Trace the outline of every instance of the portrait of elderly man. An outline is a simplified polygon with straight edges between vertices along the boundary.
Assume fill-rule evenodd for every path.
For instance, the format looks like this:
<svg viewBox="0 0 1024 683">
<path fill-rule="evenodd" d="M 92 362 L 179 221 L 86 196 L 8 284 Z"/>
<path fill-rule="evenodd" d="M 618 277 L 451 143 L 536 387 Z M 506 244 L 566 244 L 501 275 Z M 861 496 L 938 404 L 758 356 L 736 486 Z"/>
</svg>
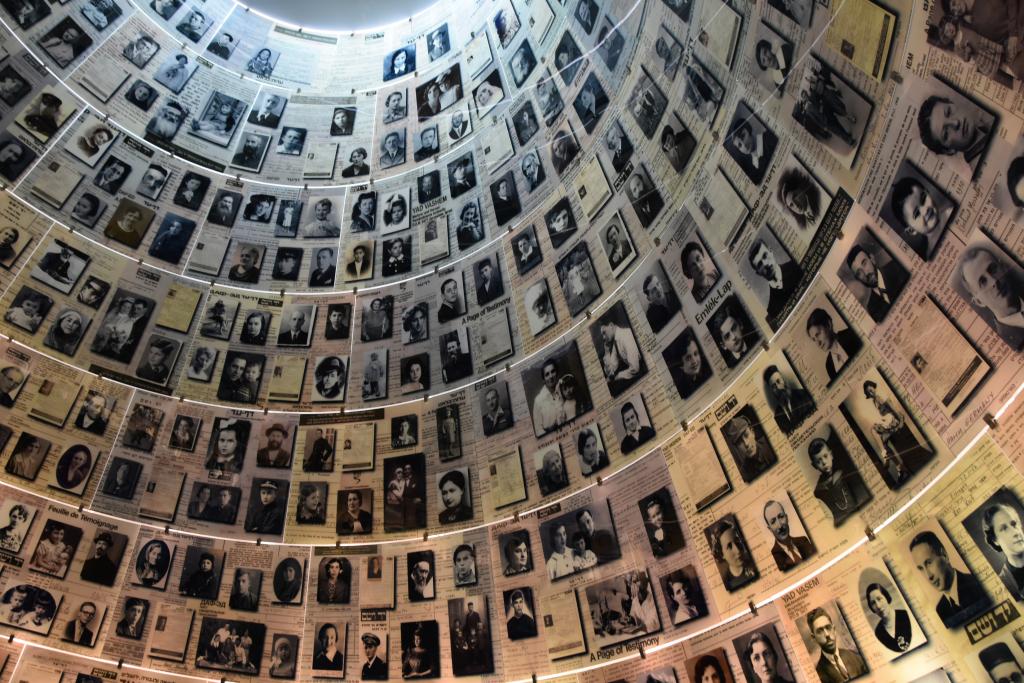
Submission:
<svg viewBox="0 0 1024 683">
<path fill-rule="evenodd" d="M 935 608 L 937 614 L 946 627 L 951 629 L 959 627 L 977 616 L 991 605 L 991 601 L 978 579 L 968 571 L 962 571 L 953 566 L 949 552 L 940 538 L 934 531 L 927 529 L 916 534 L 908 545 L 912 562 L 917 570 L 939 595 Z M 964 566 L 961 560 L 957 552 L 958 565 Z"/>
<path fill-rule="evenodd" d="M 996 642 L 982 649 L 978 654 L 979 660 L 991 679 L 993 683 L 1009 683 L 1024 679 L 1024 670 L 1013 654 L 1008 645 L 1002 642 Z"/>
<path fill-rule="evenodd" d="M 744 482 L 751 482 L 774 465 L 777 461 L 777 455 L 767 438 L 752 406 L 746 405 L 724 424 L 722 432 Z"/>
<path fill-rule="evenodd" d="M 817 552 L 815 547 L 808 537 L 792 535 L 787 505 L 778 500 L 771 499 L 766 502 L 763 508 L 763 517 L 766 525 L 774 538 L 774 542 L 771 549 L 771 554 L 780 571 L 787 571 L 793 568 Z"/>
<path fill-rule="evenodd" d="M 762 378 L 764 383 L 766 398 L 769 406 L 773 411 L 775 422 L 783 433 L 788 435 L 807 419 L 815 410 L 815 403 L 809 392 L 802 388 L 795 379 L 786 379 L 779 367 L 773 364 L 768 366 L 763 373 Z"/>
<path fill-rule="evenodd" d="M 802 268 L 784 252 L 770 244 L 768 240 L 758 236 L 753 242 L 748 250 L 748 261 L 755 274 L 767 283 L 768 295 L 766 307 L 768 320 L 775 320 L 780 316 L 787 302 L 796 292 L 802 276 Z"/>
<path fill-rule="evenodd" d="M 974 308 L 1011 348 L 1019 351 L 1024 344 L 1024 272 L 994 243 L 986 240 L 968 247 L 961 256 L 951 282 L 961 295 L 966 294 Z"/>
</svg>

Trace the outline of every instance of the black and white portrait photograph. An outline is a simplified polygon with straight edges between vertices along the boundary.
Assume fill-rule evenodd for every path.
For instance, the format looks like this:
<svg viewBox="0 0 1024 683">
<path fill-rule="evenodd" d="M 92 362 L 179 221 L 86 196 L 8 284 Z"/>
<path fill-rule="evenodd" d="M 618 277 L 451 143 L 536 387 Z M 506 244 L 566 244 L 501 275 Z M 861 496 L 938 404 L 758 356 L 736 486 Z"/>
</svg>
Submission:
<svg viewBox="0 0 1024 683">
<path fill-rule="evenodd" d="M 360 329 L 360 340 L 364 342 L 378 341 L 391 338 L 393 334 L 392 323 L 393 318 L 394 298 L 393 294 L 384 296 L 376 296 L 363 303 L 361 314 Z"/>
<path fill-rule="evenodd" d="M 280 634 L 274 633 L 271 640 L 271 660 L 267 673 L 271 678 L 282 679 L 294 679 L 300 650 L 299 645 L 299 636 L 290 634 Z"/>
<path fill-rule="evenodd" d="M 245 67 L 246 71 L 253 74 L 258 77 L 267 77 L 271 76 L 281 55 L 280 52 L 265 46 L 252 53 L 252 57 L 245 62 Z"/>
<path fill-rule="evenodd" d="M 285 517 L 285 507 L 288 499 L 289 481 L 281 479 L 271 479 L 261 477 L 253 480 L 249 490 L 248 503 L 244 524 L 244 530 L 250 533 L 279 536 L 283 533 Z"/>
<path fill-rule="evenodd" d="M 507 48 L 511 43 L 517 34 L 521 27 L 521 23 L 511 0 L 502 0 L 497 3 L 498 10 L 493 17 L 493 22 L 495 33 L 502 48 Z"/>
<path fill-rule="evenodd" d="M 627 226 L 620 213 L 616 212 L 598 234 L 613 277 L 619 277 L 636 258 L 637 252 Z"/>
<path fill-rule="evenodd" d="M 575 340 L 547 350 L 547 355 L 522 371 L 523 384 L 531 415 L 535 435 L 539 437 L 556 430 L 590 411 L 593 405 L 582 360 Z"/>
<path fill-rule="evenodd" d="M 714 289 L 721 279 L 722 275 L 703 239 L 698 233 L 694 232 L 690 240 L 685 243 L 680 254 L 680 261 L 683 273 L 690 282 L 692 296 L 697 303 L 701 303 Z"/>
<path fill-rule="evenodd" d="M 441 58 L 449 52 L 451 48 L 451 43 L 448 24 L 444 23 L 427 34 L 426 40 L 428 55 L 432 62 Z"/>
<path fill-rule="evenodd" d="M 976 234 L 961 254 L 950 276 L 949 285 L 994 332 L 1012 349 L 1020 350 L 1024 345 L 1024 273 L 1019 263 L 998 244 L 982 232 Z"/>
<path fill-rule="evenodd" d="M 391 448 L 394 450 L 402 450 L 419 444 L 419 415 L 411 414 L 395 416 L 391 418 Z"/>
<path fill-rule="evenodd" d="M 521 213 L 521 205 L 513 171 L 509 170 L 490 185 L 490 194 L 497 224 L 503 226 Z"/>
<path fill-rule="evenodd" d="M 541 278 L 528 287 L 523 297 L 525 311 L 529 328 L 532 335 L 536 336 L 548 329 L 558 321 L 553 300 L 546 279 Z"/>
<path fill-rule="evenodd" d="M 641 498 L 637 503 L 644 526 L 648 542 L 653 556 L 657 558 L 666 557 L 681 549 L 685 543 L 682 528 L 677 513 L 679 506 L 673 502 L 672 487 L 667 485 Z"/>
<path fill-rule="evenodd" d="M 448 599 L 448 620 L 452 626 L 449 632 L 451 651 L 452 672 L 456 676 L 488 674 L 494 672 L 491 624 L 488 611 L 487 596 L 483 593 Z"/>
<path fill-rule="evenodd" d="M 347 645 L 348 623 L 314 622 L 316 637 L 313 648 L 313 655 L 311 668 L 316 671 L 345 671 L 345 652 Z M 324 678 L 341 678 L 323 674 L 317 676 Z"/>
<path fill-rule="evenodd" d="M 91 168 L 95 166 L 100 159 L 119 137 L 120 133 L 107 124 L 101 123 L 96 124 L 82 128 L 74 143 L 65 146 L 68 152 Z"/>
<path fill-rule="evenodd" d="M 105 211 L 108 204 L 90 192 L 83 192 L 76 201 L 71 210 L 71 217 L 92 230 L 99 218 Z"/>
<path fill-rule="evenodd" d="M 788 436 L 802 424 L 816 409 L 815 401 L 796 372 L 790 364 L 787 356 L 784 354 L 775 358 L 775 362 L 767 366 L 762 373 L 763 392 L 769 409 L 772 411 L 775 423 L 783 434 Z"/>
<path fill-rule="evenodd" d="M 322 525 L 326 523 L 327 491 L 327 482 L 299 482 L 298 491 L 299 491 L 296 511 L 296 523 L 303 525 L 309 524 Z M 302 471 L 310 471 L 304 467 Z"/>
<path fill-rule="evenodd" d="M 417 178 L 417 200 L 418 204 L 423 205 L 433 201 L 441 196 L 441 182 L 440 171 L 435 170 L 422 175 Z"/>
<path fill-rule="evenodd" d="M 57 461 L 54 477 L 55 481 L 51 486 L 68 492 L 75 495 L 82 495 L 97 462 L 98 454 L 94 455 L 90 448 L 82 444 L 75 444 L 68 447 Z"/>
<path fill-rule="evenodd" d="M 388 379 L 387 375 L 388 357 L 388 349 L 384 348 L 378 351 L 374 349 L 363 353 L 363 378 L 361 387 L 363 400 L 376 400 L 386 398 L 388 394 Z"/>
<path fill-rule="evenodd" d="M 125 428 L 122 434 L 122 445 L 140 451 L 151 452 L 156 442 L 165 414 L 163 410 L 141 402 L 136 402 L 132 406 Z"/>
<path fill-rule="evenodd" d="M 317 603 L 322 604 L 346 604 L 350 603 L 352 577 L 353 573 L 352 565 L 348 558 L 331 556 L 322 558 L 319 563 L 319 567 L 317 571 Z"/>
<path fill-rule="evenodd" d="M 589 632 L 596 647 L 602 648 L 661 631 L 661 623 L 655 599 L 653 586 L 646 570 L 631 571 L 587 585 L 584 590 L 590 626 Z"/>
<path fill-rule="evenodd" d="M 623 454 L 629 454 L 652 440 L 656 436 L 656 431 L 647 411 L 642 394 L 632 394 L 616 409 L 609 410 L 614 430 L 619 441 L 619 447 Z"/>
<path fill-rule="evenodd" d="M 404 128 L 400 130 L 392 130 L 384 134 L 383 138 L 380 144 L 380 152 L 378 162 L 381 169 L 385 169 L 404 164 L 406 160 L 406 132 Z"/>
<path fill-rule="evenodd" d="M 733 294 L 725 298 L 708 322 L 708 327 L 720 354 L 728 367 L 736 367 L 745 356 L 761 343 L 761 333 L 752 321 L 737 295 Z"/>
<path fill-rule="evenodd" d="M 536 620 L 537 616 L 534 605 L 534 596 L 532 588 L 524 586 L 525 587 L 503 591 L 503 597 L 505 626 L 508 639 L 513 641 L 536 637 L 538 633 Z"/>
<path fill-rule="evenodd" d="M 236 568 L 231 586 L 231 591 L 229 597 L 229 608 L 237 610 L 253 612 L 258 611 L 263 577 L 263 572 L 256 569 Z"/>
<path fill-rule="evenodd" d="M 661 261 L 653 258 L 641 274 L 635 280 L 640 284 L 641 292 L 637 295 L 644 309 L 644 313 L 652 332 L 656 334 L 660 333 L 665 327 L 681 310 L 681 303 Z"/>
<path fill-rule="evenodd" d="M 133 169 L 131 165 L 112 155 L 104 163 L 93 179 L 93 185 L 104 191 L 112 195 L 116 195 L 130 175 Z"/>
<path fill-rule="evenodd" d="M 107 475 L 102 487 L 103 493 L 124 500 L 130 500 L 134 495 L 138 480 L 142 470 L 142 464 L 126 458 L 116 457 L 111 460 L 107 471 Z"/>
<path fill-rule="evenodd" d="M 612 397 L 617 397 L 637 383 L 647 372 L 647 364 L 639 347 L 624 302 L 620 301 L 616 302 L 591 324 L 589 329 L 608 389 Z"/>
<path fill-rule="evenodd" d="M 831 385 L 839 376 L 843 370 L 857 355 L 863 346 L 863 342 L 855 329 L 850 325 L 828 297 L 820 295 L 807 317 L 804 326 L 809 343 L 802 346 L 804 362 L 809 365 L 812 375 L 810 379 L 813 385 L 816 377 L 823 384 Z"/>
<path fill-rule="evenodd" d="M 907 603 L 899 587 L 885 565 L 864 567 L 858 579 L 859 604 L 869 625 L 873 625 L 873 632 L 876 639 L 885 649 L 885 660 L 890 661 L 902 654 L 925 644 L 927 640 L 913 612 Z"/>
<path fill-rule="evenodd" d="M 848 423 L 883 480 L 890 489 L 896 490 L 927 466 L 936 454 L 914 417 L 890 384 L 877 368 L 869 368 L 852 388 L 838 408 Z"/>
<path fill-rule="evenodd" d="M 196 222 L 170 212 L 163 217 L 148 251 L 149 255 L 172 264 L 178 264 L 181 260 L 197 226 Z"/>
<path fill-rule="evenodd" d="M 19 583 L 6 589 L 0 599 L 0 623 L 44 636 L 49 635 L 57 613 L 63 602 L 64 595 L 27 583 Z"/>
<path fill-rule="evenodd" d="M 409 188 L 404 188 L 400 190 L 383 194 L 379 205 L 380 219 L 376 224 L 384 235 L 408 229 L 410 225 L 409 196 Z M 388 260 L 385 256 L 385 266 L 388 270 L 395 269 L 401 271 L 402 264 L 394 265 L 387 267 Z"/>
<path fill-rule="evenodd" d="M 630 103 L 630 112 L 637 125 L 648 139 L 654 138 L 666 109 L 668 101 L 663 92 L 645 70 L 641 69 L 640 73 L 628 99 Z"/>
<path fill-rule="evenodd" d="M 661 150 L 676 174 L 682 174 L 689 164 L 697 148 L 697 139 L 676 112 L 672 112 L 662 128 L 660 139 Z"/>
<path fill-rule="evenodd" d="M 411 552 L 406 554 L 408 596 L 409 602 L 421 602 L 435 599 L 435 591 L 436 577 L 434 552 L 429 550 Z"/>
<path fill-rule="evenodd" d="M 110 300 L 110 305 L 102 320 L 99 329 L 93 339 L 91 346 L 92 352 L 110 359 L 125 363 L 129 362 L 142 341 L 143 334 L 156 307 L 156 302 L 148 298 L 119 288 Z"/>
<path fill-rule="evenodd" d="M 801 232 L 813 234 L 820 225 L 833 198 L 827 189 L 795 154 L 791 154 L 779 169 L 774 191 L 771 195 L 772 204 L 786 220 L 787 224 Z"/>
<path fill-rule="evenodd" d="M 596 52 L 610 72 L 615 72 L 625 47 L 626 40 L 623 34 L 611 17 L 606 14 L 601 18 L 598 30 Z"/>
<path fill-rule="evenodd" d="M 40 143 L 46 144 L 77 111 L 76 103 L 70 98 L 64 89 L 59 90 L 54 86 L 48 85 L 43 87 L 40 93 L 16 116 L 15 121 L 30 135 Z"/>
<path fill-rule="evenodd" d="M 224 60 L 228 60 L 230 58 L 238 44 L 236 37 L 232 34 L 226 31 L 221 31 L 207 46 L 206 51 Z"/>
<path fill-rule="evenodd" d="M 331 118 L 330 133 L 331 136 L 348 136 L 352 135 L 357 111 L 355 107 L 335 107 Z"/>
<path fill-rule="evenodd" d="M 856 158 L 874 107 L 873 103 L 846 81 L 835 69 L 812 54 L 808 54 L 799 91 L 800 95 L 792 111 L 793 118 L 814 138 L 821 143 L 836 160 L 847 167 L 851 167 Z M 789 0 L 799 2 L 807 0 Z"/>
<path fill-rule="evenodd" d="M 413 44 L 398 49 L 386 55 L 383 64 L 383 78 L 384 82 L 412 74 L 416 69 L 416 46 Z"/>
<path fill-rule="evenodd" d="M 52 519 L 48 519 L 44 524 L 38 541 L 28 564 L 29 568 L 35 571 L 55 577 L 59 579 L 64 579 L 82 541 L 83 533 L 81 528 Z"/>
<path fill-rule="evenodd" d="M 917 256 L 926 261 L 930 260 L 942 239 L 946 229 L 953 220 L 959 204 L 922 171 L 908 159 L 904 159 L 893 177 L 891 187 L 881 207 L 880 216 L 913 251 Z"/>
<path fill-rule="evenodd" d="M 587 246 L 586 241 L 581 241 L 561 258 L 556 265 L 556 273 L 571 316 L 578 315 L 600 296 L 602 289 Z"/>
<path fill-rule="evenodd" d="M 72 608 L 71 616 L 63 630 L 62 637 L 64 641 L 92 648 L 96 641 L 96 637 L 102 627 L 106 617 L 106 605 L 98 606 L 95 602 L 87 600 Z"/>
<path fill-rule="evenodd" d="M 166 590 L 177 545 L 160 539 L 151 539 L 141 546 L 136 556 L 130 579 L 131 583 L 158 590 Z"/>
<path fill-rule="evenodd" d="M 177 101 L 169 100 L 161 104 L 156 113 L 148 122 L 145 129 L 145 139 L 150 142 L 167 144 L 171 142 L 180 129 L 182 124 L 189 114 L 189 109 Z"/>
<path fill-rule="evenodd" d="M 220 147 L 227 147 L 240 124 L 248 103 L 219 91 L 213 91 L 209 96 L 203 108 L 190 124 L 190 134 Z"/>
<path fill-rule="evenodd" d="M 752 482 L 777 463 L 778 457 L 752 404 L 746 404 L 721 426 L 721 433 L 734 460 L 744 482 Z"/>
<path fill-rule="evenodd" d="M 580 154 L 580 145 L 570 125 L 567 123 L 555 132 L 550 145 L 550 155 L 552 166 L 558 176 L 563 176 Z"/>
<path fill-rule="evenodd" d="M 502 533 L 498 537 L 498 549 L 501 554 L 502 563 L 501 567 L 502 575 L 508 577 L 527 574 L 533 570 L 532 550 L 529 532 L 523 529 Z"/>
<path fill-rule="evenodd" d="M 807 651 L 815 661 L 815 668 L 820 681 L 853 680 L 868 674 L 869 669 L 848 625 L 837 600 L 834 599 L 812 609 L 803 617 L 794 619 Z"/>
<path fill-rule="evenodd" d="M 154 102 L 158 99 L 159 95 L 158 91 L 151 85 L 140 79 L 136 79 L 132 85 L 125 92 L 125 100 L 143 111 L 148 111 Z M 176 116 L 178 112 L 172 112 L 171 117 Z"/>
<path fill-rule="evenodd" d="M 934 75 L 927 82 L 916 120 L 916 134 L 921 146 L 935 159 L 941 160 L 942 164 L 951 168 L 967 182 L 976 176 L 998 127 L 999 119 L 997 114 Z M 973 21 L 966 30 L 977 30 L 979 22 L 998 21 L 994 12 L 983 17 L 974 15 Z M 976 39 L 980 41 L 985 39 L 979 32 Z"/>
<path fill-rule="evenodd" d="M 555 66 L 564 85 L 568 88 L 581 68 L 588 64 L 588 60 L 584 58 L 582 52 L 570 32 L 566 30 L 562 35 L 555 49 Z M 557 87 L 552 80 L 548 86 L 557 93 Z M 544 103 L 545 95 L 541 94 L 542 108 L 545 108 Z M 559 112 L 561 108 L 561 99 L 559 95 Z"/>
<path fill-rule="evenodd" d="M 779 491 L 766 498 L 760 506 L 765 529 L 768 533 L 764 537 L 772 539 L 771 554 L 779 570 L 785 572 L 801 564 L 806 560 L 817 553 L 816 547 L 808 534 L 790 495 L 784 491 Z"/>
<path fill-rule="evenodd" d="M 425 456 L 421 453 L 387 458 L 383 464 L 384 479 L 383 483 L 384 503 L 384 531 L 409 531 L 426 527 L 426 473 Z"/>
<path fill-rule="evenodd" d="M 991 606 L 992 602 L 982 584 L 966 563 L 959 550 L 936 518 L 927 520 L 914 530 L 907 548 L 909 565 L 918 568 L 915 577 L 920 586 L 929 586 L 928 591 L 934 601 L 935 612 L 946 628 L 953 629 L 960 627 L 979 616 Z"/>
<path fill-rule="evenodd" d="M 1010 594 L 1016 599 L 1024 598 L 1024 578 L 1020 578 L 1024 564 L 1024 535 L 1021 524 L 1022 506 L 1019 498 L 1010 488 L 1002 487 L 990 496 L 963 520 L 963 526 Z"/>
<path fill-rule="evenodd" d="M 303 604 L 303 590 L 305 582 L 305 560 L 301 561 L 294 557 L 288 557 L 281 560 L 274 568 L 272 584 L 274 602 L 280 604 L 293 605 Z"/>
<path fill-rule="evenodd" d="M 462 431 L 460 409 L 459 404 L 455 403 L 450 405 L 440 407 L 435 412 L 436 422 L 437 447 L 440 460 L 444 462 L 462 458 L 462 441 L 461 437 Z"/>
<path fill-rule="evenodd" d="M 479 393 L 479 406 L 483 431 L 485 436 L 491 436 L 512 428 L 514 421 L 508 383 L 502 379 L 492 383 Z"/>
<path fill-rule="evenodd" d="M 32 87 L 29 83 L 11 64 L 7 64 L 2 68 L 0 68 L 0 99 L 12 107 L 32 91 Z"/>
<path fill-rule="evenodd" d="M 742 101 L 738 104 L 723 143 L 726 150 L 754 185 L 760 185 L 772 163 L 774 153 L 779 141 L 777 135 L 765 125 L 746 102 Z"/>
<path fill-rule="evenodd" d="M 468 151 L 447 164 L 448 183 L 450 196 L 453 200 L 476 186 L 477 182 L 472 151 Z"/>
<path fill-rule="evenodd" d="M 167 384 L 171 377 L 183 344 L 179 341 L 159 334 L 151 334 L 143 348 L 144 352 L 137 364 L 134 371 L 135 376 L 148 382 L 162 386 Z"/>
<path fill-rule="evenodd" d="M 573 103 L 577 115 L 588 135 L 593 133 L 610 102 L 608 95 L 598 79 L 594 71 L 591 71 L 583 83 Z M 580 0 L 585 3 L 590 0 Z"/>
<path fill-rule="evenodd" d="M 311 398 L 311 402 L 336 402 L 345 400 L 348 372 L 348 356 L 326 355 L 313 358 L 313 386 Z"/>
<path fill-rule="evenodd" d="M 542 521 L 539 526 L 547 576 L 552 581 L 575 574 L 619 558 L 621 554 L 609 503 L 605 500 Z"/>
<path fill-rule="evenodd" d="M 373 490 L 369 488 L 351 488 L 339 490 L 337 497 L 336 533 L 340 535 L 359 535 L 372 533 L 373 523 Z M 300 519 L 303 513 L 300 507 Z"/>
<path fill-rule="evenodd" d="M 204 616 L 200 627 L 197 644 L 195 666 L 201 669 L 210 669 L 255 675 L 260 669 L 266 631 L 265 624 L 208 616 Z"/>
<path fill-rule="evenodd" d="M 75 286 L 90 260 L 89 255 L 59 240 L 55 240 L 39 257 L 31 272 L 33 278 L 65 294 L 69 294 Z"/>
<path fill-rule="evenodd" d="M 499 266 L 501 261 L 495 255 L 482 258 L 474 263 L 472 268 L 477 304 L 482 307 L 504 296 L 505 290 Z"/>
<path fill-rule="evenodd" d="M 741 665 L 745 680 L 749 683 L 794 683 L 795 675 L 786 654 L 784 642 L 779 635 L 776 624 L 768 623 L 755 630 L 733 639 L 732 643 Z"/>
<path fill-rule="evenodd" d="M 730 513 L 725 515 L 703 530 L 724 587 L 728 592 L 734 592 L 759 578 L 759 571 L 735 515 Z"/>
<path fill-rule="evenodd" d="M 850 454 L 834 428 L 828 424 L 816 429 L 805 450 L 807 460 L 801 463 L 809 482 L 813 487 L 813 494 L 830 513 L 835 527 L 840 526 L 872 499 L 872 494 Z"/>
<path fill-rule="evenodd" d="M 406 679 L 417 678 L 437 678 L 441 677 L 440 640 L 438 625 L 436 620 L 400 623 L 401 637 L 401 666 L 402 678 Z"/>
<path fill-rule="evenodd" d="M 251 131 L 247 131 L 240 138 L 231 160 L 231 166 L 238 169 L 255 173 L 260 173 L 264 159 L 272 141 L 272 136 Z"/>
<path fill-rule="evenodd" d="M 277 346 L 301 346 L 308 347 L 315 328 L 315 322 L 317 307 L 313 304 L 291 303 L 286 305 L 282 308 L 280 329 L 277 339 Z"/>
<path fill-rule="evenodd" d="M 644 165 L 640 164 L 635 166 L 625 183 L 626 195 L 642 227 L 649 230 L 664 207 L 664 200 Z"/>
<path fill-rule="evenodd" d="M 223 486 L 196 481 L 193 485 L 187 508 L 188 518 L 229 525 L 233 525 L 237 518 L 242 492 L 240 488 L 231 486 Z"/>
<path fill-rule="evenodd" d="M 252 193 L 247 198 L 242 211 L 243 219 L 264 224 L 269 224 L 271 220 L 277 199 L 274 195 L 258 193 Z"/>
<path fill-rule="evenodd" d="M 454 586 L 459 587 L 472 586 L 478 583 L 475 544 L 463 543 L 455 547 L 452 554 Z"/>
<path fill-rule="evenodd" d="M 128 199 L 122 198 L 119 203 L 104 230 L 104 235 L 109 238 L 132 249 L 136 249 L 141 243 L 151 226 L 155 213 L 152 209 Z"/>
<path fill-rule="evenodd" d="M 277 154 L 282 154 L 292 156 L 298 156 L 302 153 L 308 129 L 288 126 L 283 126 L 279 135 L 275 150 Z"/>
<path fill-rule="evenodd" d="M 30 504 L 14 500 L 8 500 L 0 505 L 0 523 L 4 523 L 0 530 L 0 550 L 14 554 L 20 553 L 27 535 L 38 512 L 38 508 Z"/>
<path fill-rule="evenodd" d="M 569 486 L 569 477 L 562 452 L 558 443 L 554 443 L 548 447 L 540 449 L 534 453 L 533 458 L 534 468 L 538 485 L 543 496 L 547 496 L 565 489 Z"/>
<path fill-rule="evenodd" d="M 686 566 L 672 571 L 660 578 L 665 605 L 667 606 L 673 625 L 679 625 L 707 615 L 708 611 L 707 605 L 697 572 L 693 565 Z"/>
<path fill-rule="evenodd" d="M 260 243 L 236 242 L 235 252 L 231 260 L 232 264 L 227 273 L 228 279 L 232 281 L 253 284 L 259 282 L 261 270 L 263 266 L 266 247 Z"/>
<path fill-rule="evenodd" d="M 796 55 L 793 44 L 763 19 L 755 28 L 754 48 L 751 55 L 752 67 L 751 71 L 761 89 L 778 97 L 782 96 L 787 81 L 790 77 Z"/>
</svg>

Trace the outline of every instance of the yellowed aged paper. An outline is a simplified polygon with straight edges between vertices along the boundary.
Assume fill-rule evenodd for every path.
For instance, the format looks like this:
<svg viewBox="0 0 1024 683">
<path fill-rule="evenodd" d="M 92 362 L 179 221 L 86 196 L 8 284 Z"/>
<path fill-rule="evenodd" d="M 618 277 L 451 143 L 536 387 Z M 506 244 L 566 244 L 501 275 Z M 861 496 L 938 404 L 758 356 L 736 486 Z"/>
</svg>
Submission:
<svg viewBox="0 0 1024 683">
<path fill-rule="evenodd" d="M 843 56 L 859 69 L 880 83 L 884 78 L 897 21 L 896 15 L 870 0 L 844 0 L 838 7 L 826 33 L 825 40 L 827 45 Z"/>
</svg>

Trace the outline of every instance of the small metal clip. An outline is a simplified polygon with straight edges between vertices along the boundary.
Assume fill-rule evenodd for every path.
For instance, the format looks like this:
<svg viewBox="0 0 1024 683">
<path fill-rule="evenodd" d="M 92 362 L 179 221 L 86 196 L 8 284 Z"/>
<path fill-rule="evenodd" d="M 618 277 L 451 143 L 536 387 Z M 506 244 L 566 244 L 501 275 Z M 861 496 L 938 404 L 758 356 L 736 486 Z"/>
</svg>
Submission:
<svg viewBox="0 0 1024 683">
<path fill-rule="evenodd" d="M 537 683 L 537 677 L 536 673 L 531 673 L 532 683 Z"/>
<path fill-rule="evenodd" d="M 425 394 L 423 397 L 423 400 L 425 403 L 428 402 L 429 396 L 429 394 Z"/>
<path fill-rule="evenodd" d="M 996 419 L 991 413 L 986 413 L 983 418 L 983 421 L 987 424 L 989 428 L 996 431 L 999 427 L 998 421 Z"/>
<path fill-rule="evenodd" d="M 864 530 L 865 536 L 867 537 L 868 541 L 872 541 L 876 540 L 876 535 L 874 531 L 870 526 L 866 526 Z"/>
<path fill-rule="evenodd" d="M 519 511 L 515 511 L 513 515 L 513 520 L 516 524 L 520 522 L 520 513 Z"/>
<path fill-rule="evenodd" d="M 339 539 L 337 540 L 336 541 L 336 546 L 335 544 L 336 549 L 340 549 L 341 540 Z"/>
<path fill-rule="evenodd" d="M 511 371 L 511 367 L 509 363 L 506 363 L 505 366 L 505 372 L 509 372 Z"/>
<path fill-rule="evenodd" d="M 429 531 L 424 531 L 423 536 L 423 541 L 426 542 L 428 541 L 429 533 Z"/>
<path fill-rule="evenodd" d="M 646 654 L 644 649 L 642 645 L 638 645 L 638 652 L 641 658 L 642 659 L 646 659 Z"/>
<path fill-rule="evenodd" d="M 262 542 L 262 539 L 257 537 L 256 542 L 257 547 L 261 546 Z"/>
<path fill-rule="evenodd" d="M 12 633 L 9 634 L 8 644 L 12 643 L 15 637 L 15 636 L 12 631 Z"/>
<path fill-rule="evenodd" d="M 308 183 L 305 183 L 304 186 L 304 191 L 308 191 L 309 190 L 309 186 Z"/>
<path fill-rule="evenodd" d="M 164 532 L 166 534 L 170 534 L 170 529 L 169 525 L 165 525 Z"/>
<path fill-rule="evenodd" d="M 767 339 L 763 339 L 761 343 L 762 348 L 766 352 L 770 350 L 770 345 Z"/>
<path fill-rule="evenodd" d="M 265 417 L 267 414 L 268 416 L 269 408 L 268 406 L 264 406 L 264 413 Z"/>
<path fill-rule="evenodd" d="M 279 291 L 282 298 L 285 296 L 285 289 L 283 288 L 282 287 Z"/>
<path fill-rule="evenodd" d="M 682 429 L 684 432 L 688 431 L 688 424 L 687 420 L 683 419 L 685 420 L 681 420 L 681 425 Z"/>
<path fill-rule="evenodd" d="M 587 319 L 589 319 L 592 317 L 592 313 L 591 310 L 588 309 L 585 314 Z"/>
<path fill-rule="evenodd" d="M 757 607 L 753 601 L 754 600 L 750 600 L 749 602 L 748 600 L 748 606 L 753 616 L 757 616 L 758 615 L 758 611 Z"/>
<path fill-rule="evenodd" d="M 184 402 L 185 398 L 184 395 L 180 395 L 182 396 L 179 396 L 179 404 L 185 403 Z"/>
<path fill-rule="evenodd" d="M 596 482 L 598 486 L 603 486 L 604 480 L 602 476 L 598 475 L 596 478 Z"/>
<path fill-rule="evenodd" d="M 138 265 L 143 265 L 143 258 L 139 257 L 137 261 Z"/>
<path fill-rule="evenodd" d="M 84 503 L 83 503 L 79 505 L 78 509 L 78 513 L 81 514 L 83 512 L 84 508 Z"/>
<path fill-rule="evenodd" d="M 120 657 L 117 663 L 117 667 L 119 670 L 122 669 L 124 663 L 124 659 Z"/>
<path fill-rule="evenodd" d="M 660 237 L 655 237 L 653 241 L 655 246 L 657 247 L 660 246 L 661 242 Z"/>
</svg>

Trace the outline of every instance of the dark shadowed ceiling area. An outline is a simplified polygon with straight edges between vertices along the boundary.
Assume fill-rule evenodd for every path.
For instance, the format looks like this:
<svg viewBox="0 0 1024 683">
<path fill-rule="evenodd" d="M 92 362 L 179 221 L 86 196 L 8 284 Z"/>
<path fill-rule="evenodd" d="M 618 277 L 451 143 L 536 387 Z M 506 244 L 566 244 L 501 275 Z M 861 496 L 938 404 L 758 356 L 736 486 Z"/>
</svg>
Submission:
<svg viewBox="0 0 1024 683">
<path fill-rule="evenodd" d="M 376 0 L 369 2 L 362 0 L 249 0 L 246 4 L 252 8 L 280 20 L 309 28 L 336 31 L 355 31 L 371 29 L 384 26 L 403 20 L 434 4 L 437 0 Z"/>
</svg>

